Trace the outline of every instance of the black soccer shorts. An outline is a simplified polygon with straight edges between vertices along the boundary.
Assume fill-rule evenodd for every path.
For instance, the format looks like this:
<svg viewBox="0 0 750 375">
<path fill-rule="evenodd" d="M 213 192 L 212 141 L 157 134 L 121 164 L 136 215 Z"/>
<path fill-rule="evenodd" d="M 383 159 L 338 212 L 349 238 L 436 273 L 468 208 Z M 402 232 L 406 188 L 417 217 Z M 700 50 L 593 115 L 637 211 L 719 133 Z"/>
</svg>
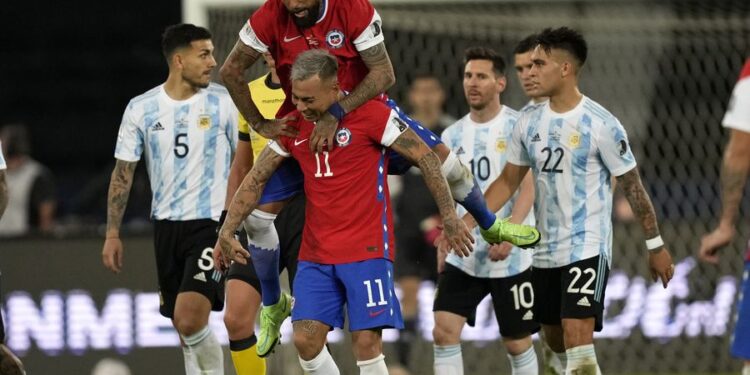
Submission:
<svg viewBox="0 0 750 375">
<path fill-rule="evenodd" d="M 213 311 L 222 311 L 224 302 L 224 286 L 221 273 L 215 270 L 212 255 L 217 239 L 216 228 L 218 223 L 210 219 L 179 221 L 160 220 L 154 222 L 154 242 L 159 284 L 160 306 L 160 314 L 169 318 L 173 318 L 176 299 L 179 293 L 191 291 L 200 293 L 207 297 L 211 303 Z"/>
<path fill-rule="evenodd" d="M 595 317 L 595 332 L 602 330 L 605 291 L 609 274 L 609 267 L 606 259 L 600 255 L 595 257 L 586 259 L 559 268 L 533 268 L 531 277 L 536 299 L 533 310 L 536 319 L 540 324 L 555 325 L 560 325 L 562 319 L 567 318 L 582 319 Z"/>
<path fill-rule="evenodd" d="M 470 326 L 474 326 L 477 306 L 487 295 L 491 294 L 495 314 L 501 335 L 505 337 L 521 337 L 539 331 L 539 326 L 534 320 L 532 309 L 534 302 L 534 294 L 530 280 L 531 276 L 531 269 L 510 277 L 500 278 L 479 278 L 471 276 L 454 266 L 446 264 L 445 271 L 440 275 L 433 307 L 433 311 L 447 311 L 467 318 L 467 322 Z"/>
</svg>

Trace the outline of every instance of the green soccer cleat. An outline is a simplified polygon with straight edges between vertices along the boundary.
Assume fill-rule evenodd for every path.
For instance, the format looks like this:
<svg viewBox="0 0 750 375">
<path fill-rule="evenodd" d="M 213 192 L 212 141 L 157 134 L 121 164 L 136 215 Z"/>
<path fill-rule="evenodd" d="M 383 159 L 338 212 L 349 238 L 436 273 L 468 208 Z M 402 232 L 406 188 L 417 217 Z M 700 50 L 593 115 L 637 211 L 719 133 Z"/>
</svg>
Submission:
<svg viewBox="0 0 750 375">
<path fill-rule="evenodd" d="M 539 232 L 535 227 L 527 225 L 510 223 L 510 218 L 504 219 L 496 219 L 495 223 L 487 230 L 480 229 L 480 233 L 485 241 L 491 244 L 499 243 L 506 241 L 520 248 L 531 248 L 539 242 L 541 237 Z"/>
<path fill-rule="evenodd" d="M 284 320 L 291 315 L 293 299 L 289 294 L 282 292 L 279 300 L 276 304 L 262 307 L 260 317 L 260 330 L 257 337 L 256 352 L 259 357 L 266 357 L 271 354 L 273 350 L 280 340 L 280 327 Z"/>
</svg>

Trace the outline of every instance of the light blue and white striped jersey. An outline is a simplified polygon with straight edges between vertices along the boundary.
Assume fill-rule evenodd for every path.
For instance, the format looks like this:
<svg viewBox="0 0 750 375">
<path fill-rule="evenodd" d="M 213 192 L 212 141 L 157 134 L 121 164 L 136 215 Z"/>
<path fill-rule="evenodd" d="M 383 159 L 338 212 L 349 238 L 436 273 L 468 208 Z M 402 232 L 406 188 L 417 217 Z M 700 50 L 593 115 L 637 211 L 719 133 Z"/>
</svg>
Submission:
<svg viewBox="0 0 750 375">
<path fill-rule="evenodd" d="M 458 156 L 462 163 L 470 167 L 482 191 L 486 190 L 489 186 L 500 174 L 506 162 L 506 151 L 511 139 L 513 129 L 519 116 L 518 112 L 506 106 L 502 106 L 501 110 L 496 117 L 485 123 L 476 123 L 467 115 L 445 130 L 442 134 L 443 142 Z M 471 276 L 486 278 L 499 278 L 512 276 L 524 271 L 532 265 L 532 251 L 514 248 L 509 257 L 501 261 L 494 262 L 488 258 L 489 244 L 483 240 L 477 227 L 473 232 L 475 243 L 474 249 L 470 256 L 461 258 L 453 253 L 448 255 L 446 261 Z M 510 216 L 515 197 L 496 213 L 496 217 L 503 218 Z M 531 211 L 523 223 L 534 225 L 534 215 Z M 464 215 L 466 211 L 463 207 L 458 206 L 459 217 Z"/>
<path fill-rule="evenodd" d="M 131 100 L 126 109 L 119 130 L 114 158 L 130 162 L 139 161 L 144 151 L 153 194 L 151 215 L 152 219 L 180 221 L 211 218 L 217 221 L 223 208 L 230 164 L 237 141 L 238 125 L 238 112 L 224 86 L 212 83 L 209 87 L 200 91 L 187 100 L 179 101 L 170 98 L 161 85 Z"/>
<path fill-rule="evenodd" d="M 7 169 L 7 166 L 2 153 L 2 146 L 0 142 L 0 170 L 4 170 Z"/>
<path fill-rule="evenodd" d="M 600 255 L 611 261 L 612 227 L 612 195 L 611 176 L 619 176 L 636 167 L 636 162 L 628 143 L 627 134 L 618 119 L 597 103 L 585 96 L 575 108 L 565 113 L 554 113 L 546 101 L 524 110 L 514 130 L 507 157 L 509 163 L 531 167 L 534 176 L 536 189 L 535 212 L 541 240 L 534 253 L 534 267 L 545 268 L 555 268 Z"/>
</svg>

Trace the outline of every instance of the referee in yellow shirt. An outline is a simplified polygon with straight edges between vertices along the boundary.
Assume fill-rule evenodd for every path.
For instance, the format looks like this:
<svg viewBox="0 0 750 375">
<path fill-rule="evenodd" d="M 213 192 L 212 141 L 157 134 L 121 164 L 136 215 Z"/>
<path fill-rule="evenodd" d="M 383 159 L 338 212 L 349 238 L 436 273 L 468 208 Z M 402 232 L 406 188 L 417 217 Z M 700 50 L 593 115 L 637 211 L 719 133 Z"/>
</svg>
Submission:
<svg viewBox="0 0 750 375">
<path fill-rule="evenodd" d="M 261 303 L 261 286 L 252 263 L 248 258 L 248 264 L 244 265 L 234 262 L 227 268 L 225 292 L 226 290 L 224 322 L 229 335 L 231 356 L 237 375 L 262 375 L 266 373 L 265 359 L 258 357 L 254 347 L 257 341 L 254 330 L 257 313 Z M 286 267 L 289 277 L 289 283 L 291 287 L 296 268 L 304 221 L 305 196 L 301 193 L 290 199 L 274 221 L 280 242 L 280 272 Z M 269 142 L 251 129 L 247 122 L 240 114 L 239 131 L 239 140 L 229 176 L 225 208 L 229 205 L 241 182 L 252 167 L 254 161 Z M 253 101 L 265 118 L 274 118 L 285 97 L 274 67 L 274 62 L 270 55 L 263 55 L 269 68 L 269 73 L 249 83 L 249 87 Z M 218 246 L 214 252 L 214 263 L 221 266 L 221 250 Z"/>
</svg>

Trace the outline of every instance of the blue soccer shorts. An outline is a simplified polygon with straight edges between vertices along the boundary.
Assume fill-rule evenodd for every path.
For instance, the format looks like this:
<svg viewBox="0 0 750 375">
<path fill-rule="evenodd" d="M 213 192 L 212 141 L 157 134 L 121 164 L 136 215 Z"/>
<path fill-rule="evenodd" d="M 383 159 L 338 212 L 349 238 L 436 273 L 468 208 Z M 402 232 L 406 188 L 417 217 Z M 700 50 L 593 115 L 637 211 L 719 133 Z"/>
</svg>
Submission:
<svg viewBox="0 0 750 375">
<path fill-rule="evenodd" d="M 393 277 L 393 264 L 389 259 L 380 258 L 350 263 L 331 265 L 322 264 L 299 260 L 294 286 L 295 303 L 292 312 L 292 321 L 313 320 L 321 322 L 332 327 L 344 328 L 344 306 L 348 315 L 350 331 L 356 331 L 380 328 L 390 328 L 403 329 L 403 322 L 400 306 L 394 290 Z"/>
<path fill-rule="evenodd" d="M 303 191 L 303 183 L 304 179 L 298 162 L 292 158 L 286 158 L 272 175 L 264 188 L 261 198 L 258 205 L 267 203 L 284 201 Z"/>
<path fill-rule="evenodd" d="M 399 118 L 403 120 L 427 145 L 431 150 L 437 145 L 443 143 L 441 138 L 428 129 L 424 127 L 417 121 L 411 118 L 406 114 L 402 110 L 392 99 L 388 99 L 386 104 L 398 114 Z M 393 175 L 400 175 L 406 172 L 413 165 L 399 154 L 395 152 L 389 152 L 389 161 L 388 174 Z"/>
<path fill-rule="evenodd" d="M 750 271 L 750 259 L 745 264 L 740 294 L 739 295 L 737 319 L 731 345 L 731 354 L 736 357 L 746 360 L 750 360 Z"/>
</svg>

